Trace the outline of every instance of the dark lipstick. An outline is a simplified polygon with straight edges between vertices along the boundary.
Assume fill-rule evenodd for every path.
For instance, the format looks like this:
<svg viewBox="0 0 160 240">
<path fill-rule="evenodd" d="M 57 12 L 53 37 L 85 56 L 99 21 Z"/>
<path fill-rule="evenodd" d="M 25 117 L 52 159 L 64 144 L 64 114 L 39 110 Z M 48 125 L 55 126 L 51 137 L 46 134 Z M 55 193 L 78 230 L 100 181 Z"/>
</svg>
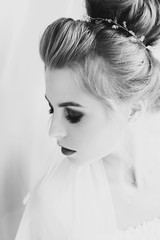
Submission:
<svg viewBox="0 0 160 240">
<path fill-rule="evenodd" d="M 74 154 L 76 151 L 62 147 L 61 146 L 61 151 L 63 154 L 68 156 Z"/>
</svg>

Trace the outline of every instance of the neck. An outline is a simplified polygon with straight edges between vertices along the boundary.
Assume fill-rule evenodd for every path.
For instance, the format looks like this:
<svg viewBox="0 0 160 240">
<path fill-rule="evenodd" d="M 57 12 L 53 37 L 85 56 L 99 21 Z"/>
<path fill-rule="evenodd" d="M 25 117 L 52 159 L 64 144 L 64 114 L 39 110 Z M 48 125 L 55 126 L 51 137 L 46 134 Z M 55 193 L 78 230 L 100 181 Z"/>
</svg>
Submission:
<svg viewBox="0 0 160 240">
<path fill-rule="evenodd" d="M 124 183 L 128 185 L 129 186 L 136 187 L 136 179 L 134 165 L 128 166 L 125 165 L 126 160 L 124 160 L 124 156 L 123 155 L 119 155 L 114 153 L 109 155 L 105 158 L 103 160 L 104 166 L 107 174 L 108 180 L 110 184 L 121 184 L 123 185 Z"/>
<path fill-rule="evenodd" d="M 116 155 L 110 154 L 110 155 L 103 159 L 104 166 L 107 174 L 108 180 L 110 183 L 114 183 L 119 182 L 122 178 L 122 162 L 120 158 Z"/>
</svg>

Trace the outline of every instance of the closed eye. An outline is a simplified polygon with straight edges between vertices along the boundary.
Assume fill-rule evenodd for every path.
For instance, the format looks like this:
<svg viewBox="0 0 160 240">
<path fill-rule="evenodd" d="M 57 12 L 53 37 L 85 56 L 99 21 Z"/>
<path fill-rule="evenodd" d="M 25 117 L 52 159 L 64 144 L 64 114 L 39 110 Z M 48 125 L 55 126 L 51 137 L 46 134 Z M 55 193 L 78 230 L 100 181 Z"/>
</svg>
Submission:
<svg viewBox="0 0 160 240">
<path fill-rule="evenodd" d="M 54 109 L 47 97 L 45 94 L 45 99 L 46 99 L 49 105 L 50 109 L 49 110 L 49 114 L 53 114 L 54 113 Z"/>
<path fill-rule="evenodd" d="M 68 108 L 66 108 L 65 112 L 65 116 L 68 121 L 73 124 L 75 124 L 81 121 L 81 120 L 84 115 L 82 112 Z"/>
<path fill-rule="evenodd" d="M 49 114 L 53 114 L 54 113 L 54 109 L 50 103 L 51 102 L 48 102 L 50 107 L 49 112 Z"/>
<path fill-rule="evenodd" d="M 71 109 L 67 107 L 65 108 L 64 106 L 64 111 L 65 117 L 68 121 L 69 122 L 73 124 L 75 124 L 81 121 L 81 120 L 84 115 L 82 112 L 75 110 Z M 49 110 L 49 114 L 53 114 L 54 113 L 54 109 L 50 102 L 47 98 L 45 95 L 45 97 L 48 103 L 50 108 Z"/>
</svg>

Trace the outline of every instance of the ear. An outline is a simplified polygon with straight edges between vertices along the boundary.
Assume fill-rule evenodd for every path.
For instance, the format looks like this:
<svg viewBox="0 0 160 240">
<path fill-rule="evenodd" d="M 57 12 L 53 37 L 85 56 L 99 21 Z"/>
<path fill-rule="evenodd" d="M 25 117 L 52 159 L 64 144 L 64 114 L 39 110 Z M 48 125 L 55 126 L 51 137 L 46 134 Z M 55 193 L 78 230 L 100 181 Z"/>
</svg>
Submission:
<svg viewBox="0 0 160 240">
<path fill-rule="evenodd" d="M 143 116 L 146 110 L 147 106 L 147 100 L 139 100 L 135 102 L 130 104 L 129 107 L 129 112 L 128 121 L 133 122 L 134 122 Z"/>
</svg>

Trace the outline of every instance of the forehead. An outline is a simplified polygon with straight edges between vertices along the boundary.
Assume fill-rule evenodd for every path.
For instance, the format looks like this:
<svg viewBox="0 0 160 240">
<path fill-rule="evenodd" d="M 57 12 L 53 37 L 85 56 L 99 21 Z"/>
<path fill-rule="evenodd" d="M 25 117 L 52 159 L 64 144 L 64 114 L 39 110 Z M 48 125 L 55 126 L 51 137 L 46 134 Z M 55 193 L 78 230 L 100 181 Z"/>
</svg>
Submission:
<svg viewBox="0 0 160 240">
<path fill-rule="evenodd" d="M 53 92 L 58 96 L 57 91 L 62 93 L 62 92 L 67 94 L 68 93 L 73 94 L 75 91 L 80 93 L 81 91 L 81 89 L 77 86 L 75 77 L 73 71 L 69 69 L 57 69 L 51 70 L 47 69 L 45 73 L 46 86 L 46 90 L 49 90 Z"/>
<path fill-rule="evenodd" d="M 45 73 L 46 90 L 46 94 L 50 101 L 51 100 L 61 102 L 69 101 L 73 101 L 81 104 L 82 105 L 90 105 L 88 106 L 95 104 L 100 106 L 101 102 L 85 92 L 78 84 L 76 77 L 76 74 L 70 69 L 64 68 L 66 69 L 57 69 L 51 70 L 47 69 Z"/>
<path fill-rule="evenodd" d="M 80 84 L 78 84 L 79 79 L 75 72 L 72 69 L 66 68 L 62 69 L 57 69 L 49 70 L 51 69 L 46 69 L 45 75 L 46 89 L 46 96 L 49 101 L 53 104 L 58 104 L 66 102 L 74 102 L 79 104 L 83 106 L 84 107 L 89 108 L 92 112 L 92 110 L 97 112 L 97 114 L 102 111 L 106 111 L 112 115 L 117 114 L 121 114 L 121 107 L 113 100 L 107 98 L 105 103 L 91 95 L 82 88 Z"/>
</svg>

